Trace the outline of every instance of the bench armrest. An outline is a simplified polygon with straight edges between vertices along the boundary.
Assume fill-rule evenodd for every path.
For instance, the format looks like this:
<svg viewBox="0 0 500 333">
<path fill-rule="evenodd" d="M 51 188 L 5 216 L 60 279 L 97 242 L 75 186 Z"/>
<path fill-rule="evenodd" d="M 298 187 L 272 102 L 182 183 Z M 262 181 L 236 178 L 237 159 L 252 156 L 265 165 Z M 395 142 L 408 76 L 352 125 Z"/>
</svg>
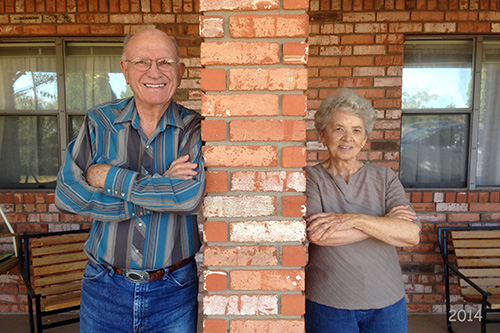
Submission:
<svg viewBox="0 0 500 333">
<path fill-rule="evenodd" d="M 447 241 L 448 235 L 448 231 L 457 230 L 476 230 L 481 228 L 461 227 L 439 227 L 438 230 L 438 238 L 441 256 L 445 265 L 445 269 L 450 269 L 469 284 L 483 296 L 483 298 L 486 297 L 491 296 L 492 294 L 484 290 L 479 286 L 462 273 L 453 265 L 449 262 L 448 257 Z"/>
</svg>

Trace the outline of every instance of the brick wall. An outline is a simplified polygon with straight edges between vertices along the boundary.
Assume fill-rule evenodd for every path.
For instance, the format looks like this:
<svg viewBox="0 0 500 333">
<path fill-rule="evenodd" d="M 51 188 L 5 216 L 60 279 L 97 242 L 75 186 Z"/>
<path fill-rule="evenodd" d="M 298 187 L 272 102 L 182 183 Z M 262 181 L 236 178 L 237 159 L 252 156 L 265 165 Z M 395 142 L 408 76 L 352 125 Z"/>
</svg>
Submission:
<svg viewBox="0 0 500 333">
<path fill-rule="evenodd" d="M 305 42 L 308 32 L 309 18 L 305 11 L 308 1 L 229 1 L 201 0 L 201 35 L 204 41 L 201 45 L 201 88 L 204 92 L 201 111 L 205 118 L 202 124 L 202 138 L 206 143 L 204 150 L 207 172 L 207 195 L 204 205 L 204 238 L 207 243 L 204 249 L 203 296 L 204 332 L 303 332 L 305 266 L 306 262 L 305 225 L 302 216 L 305 206 L 305 175 L 302 169 L 306 164 L 306 123 L 303 118 L 306 112 L 307 69 L 306 68 L 308 48 Z"/>
<path fill-rule="evenodd" d="M 337 87 L 350 87 L 370 100 L 379 113 L 371 139 L 362 152 L 363 158 L 373 163 L 384 164 L 398 171 L 399 167 L 402 67 L 405 35 L 448 34 L 491 34 L 500 32 L 500 1 L 447 0 L 377 1 L 366 0 L 356 1 L 330 1 L 310 0 L 310 12 L 309 60 L 308 64 L 309 76 L 307 128 L 307 156 L 308 164 L 323 160 L 329 155 L 319 142 L 318 135 L 313 126 L 313 116 L 321 101 Z M 407 191 L 408 195 L 423 224 L 421 242 L 417 247 L 400 249 L 399 254 L 406 284 L 408 312 L 440 313 L 445 311 L 444 298 L 443 266 L 437 242 L 437 226 L 471 223 L 480 224 L 500 221 L 499 191 Z M 457 280 L 452 279 L 453 302 L 456 309 L 468 309 L 477 307 L 465 303 L 459 293 Z"/>
<path fill-rule="evenodd" d="M 99 1 L 55 0 L 6 0 L 0 2 L 0 38 L 50 36 L 123 36 L 143 24 L 154 24 L 177 37 L 188 70 L 178 96 L 187 106 L 202 111 L 205 116 L 203 127 L 208 166 L 208 196 L 205 211 L 204 237 L 208 244 L 205 249 L 206 298 L 215 296 L 241 313 L 252 304 L 271 305 L 273 314 L 258 318 L 287 319 L 300 325 L 302 297 L 300 290 L 278 283 L 280 290 L 268 290 L 270 281 L 283 281 L 281 273 L 296 272 L 301 274 L 305 254 L 300 235 L 303 231 L 300 208 L 304 201 L 302 165 L 326 159 L 327 155 L 319 144 L 311 120 L 321 100 L 337 87 L 351 87 L 372 101 L 380 116 L 374 132 L 362 155 L 364 159 L 399 169 L 401 78 L 405 34 L 435 34 L 500 33 L 500 5 L 498 0 L 407 0 L 310 0 L 307 12 L 303 0 L 219 1 L 144 0 Z M 444 286 L 436 233 L 437 226 L 470 223 L 500 222 L 500 191 L 409 191 L 408 195 L 423 222 L 422 242 L 416 247 L 399 249 L 406 282 L 409 312 L 444 312 Z M 53 204 L 54 196 L 52 191 L 0 191 L 0 203 L 17 231 L 52 231 L 79 227 L 89 222 L 82 217 L 58 214 Z M 20 277 L 12 271 L 0 276 L 0 312 L 26 311 L 26 301 Z M 253 321 L 237 320 L 228 324 L 226 316 L 213 314 L 207 323 L 215 330 L 230 327 L 235 330 L 253 327 Z M 304 81 L 302 73 L 307 45 L 309 54 L 307 64 L 308 76 L 307 103 L 301 88 L 275 79 L 289 77 Z M 309 17 L 309 38 L 298 30 L 306 13 Z M 465 306 L 454 283 L 452 289 L 457 308 Z M 259 322 L 272 328 L 282 324 L 282 320 Z M 1 239 L 0 249 L 9 248 L 9 239 Z M 201 30 L 204 42 L 202 49 L 198 21 L 202 11 Z M 308 106 L 305 125 L 302 119 L 305 102 Z M 290 27 L 280 31 L 286 21 L 295 23 Z M 253 293 L 263 297 L 249 296 L 245 289 L 251 288 Z M 203 53 L 203 72 L 199 53 Z M 241 7 L 229 7 L 234 2 Z"/>
</svg>

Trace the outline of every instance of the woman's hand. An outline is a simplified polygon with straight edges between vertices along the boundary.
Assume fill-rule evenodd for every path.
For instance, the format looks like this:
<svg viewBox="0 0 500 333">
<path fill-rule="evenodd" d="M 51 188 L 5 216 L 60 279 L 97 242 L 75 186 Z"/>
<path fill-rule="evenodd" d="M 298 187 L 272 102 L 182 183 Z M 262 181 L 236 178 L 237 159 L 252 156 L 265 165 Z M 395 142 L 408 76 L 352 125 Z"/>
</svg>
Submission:
<svg viewBox="0 0 500 333">
<path fill-rule="evenodd" d="M 317 213 L 310 216 L 306 220 L 309 224 L 307 228 L 309 240 L 313 242 L 320 242 L 326 240 L 330 236 L 336 231 L 343 230 L 348 230 L 352 228 L 352 221 L 360 216 L 357 214 L 348 214 L 328 213 L 325 212 L 321 213 Z"/>
<path fill-rule="evenodd" d="M 417 219 L 417 216 L 415 212 L 411 211 L 407 205 L 405 206 L 397 206 L 392 208 L 385 216 L 386 217 L 396 218 L 404 220 L 411 222 Z"/>
</svg>

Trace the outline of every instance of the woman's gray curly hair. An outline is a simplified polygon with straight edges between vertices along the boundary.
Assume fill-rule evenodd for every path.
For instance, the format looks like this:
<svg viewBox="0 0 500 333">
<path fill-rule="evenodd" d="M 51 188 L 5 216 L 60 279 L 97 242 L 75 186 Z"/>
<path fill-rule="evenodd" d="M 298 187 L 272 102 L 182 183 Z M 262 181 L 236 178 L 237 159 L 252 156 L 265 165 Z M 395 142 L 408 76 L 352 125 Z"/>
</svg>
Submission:
<svg viewBox="0 0 500 333">
<path fill-rule="evenodd" d="M 331 113 L 335 111 L 341 111 L 358 116 L 363 120 L 367 136 L 372 132 L 375 121 L 377 118 L 377 113 L 368 100 L 360 96 L 350 89 L 344 88 L 341 89 L 339 94 L 327 97 L 321 104 L 314 117 L 316 129 L 321 132 L 328 126 L 330 119 Z"/>
</svg>

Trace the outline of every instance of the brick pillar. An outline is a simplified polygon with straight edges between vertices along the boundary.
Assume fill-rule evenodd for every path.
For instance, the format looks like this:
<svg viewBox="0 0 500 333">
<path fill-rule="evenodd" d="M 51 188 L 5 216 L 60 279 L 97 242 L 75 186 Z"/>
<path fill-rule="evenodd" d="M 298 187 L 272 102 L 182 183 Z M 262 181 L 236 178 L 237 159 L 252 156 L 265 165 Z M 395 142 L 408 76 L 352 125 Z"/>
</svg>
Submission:
<svg viewBox="0 0 500 333">
<path fill-rule="evenodd" d="M 308 47 L 305 41 L 308 35 L 308 0 L 200 0 L 200 33 L 203 40 L 201 47 L 201 87 L 203 91 L 201 112 L 205 118 L 202 124 L 202 138 L 205 142 L 204 153 L 207 170 L 207 194 L 204 204 L 204 250 L 203 295 L 204 332 L 303 332 L 304 296 L 305 277 L 304 268 L 306 263 L 305 226 L 302 216 L 305 211 L 305 177 L 303 169 L 306 163 L 306 126 L 304 118 L 306 111 L 307 68 Z"/>
</svg>

